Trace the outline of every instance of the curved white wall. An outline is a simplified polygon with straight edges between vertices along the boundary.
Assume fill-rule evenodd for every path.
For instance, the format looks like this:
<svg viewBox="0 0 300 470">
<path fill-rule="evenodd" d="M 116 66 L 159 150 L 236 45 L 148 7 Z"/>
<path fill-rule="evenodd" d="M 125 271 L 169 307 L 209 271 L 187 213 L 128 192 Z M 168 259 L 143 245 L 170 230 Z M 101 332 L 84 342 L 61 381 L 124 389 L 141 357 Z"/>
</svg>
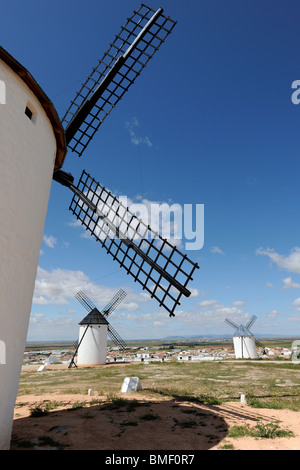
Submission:
<svg viewBox="0 0 300 470">
<path fill-rule="evenodd" d="M 107 325 L 90 325 L 87 330 L 81 343 L 78 350 L 77 365 L 91 365 L 104 364 L 106 363 L 107 347 Z M 86 329 L 87 325 L 80 325 L 79 338 L 79 342 Z"/>
<path fill-rule="evenodd" d="M 23 357 L 31 308 L 34 286 L 47 209 L 56 152 L 56 142 L 52 126 L 41 105 L 27 85 L 0 59 L 0 79 L 5 82 L 6 104 L 0 104 L 0 186 L 1 190 L 0 207 L 0 274 L 1 284 L 0 307 L 0 339 L 5 345 L 5 364 L 0 362 L 0 449 L 9 448 L 13 417 L 14 405 L 18 389 L 19 378 Z M 24 112 L 27 105 L 35 112 L 31 121 Z"/>
<path fill-rule="evenodd" d="M 244 336 L 234 336 L 233 339 L 235 355 L 236 358 L 253 358 L 251 359 L 257 358 L 257 355 L 255 343 L 255 338 L 252 336 L 242 337 Z"/>
</svg>

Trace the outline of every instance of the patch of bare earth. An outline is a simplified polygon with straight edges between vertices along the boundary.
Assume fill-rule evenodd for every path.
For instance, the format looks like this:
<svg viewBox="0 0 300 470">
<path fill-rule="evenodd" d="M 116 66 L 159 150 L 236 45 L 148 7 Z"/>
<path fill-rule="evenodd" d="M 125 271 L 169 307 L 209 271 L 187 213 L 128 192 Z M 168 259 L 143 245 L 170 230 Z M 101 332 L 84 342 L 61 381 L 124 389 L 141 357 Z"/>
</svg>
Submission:
<svg viewBox="0 0 300 470">
<path fill-rule="evenodd" d="M 76 450 L 217 450 L 225 448 L 232 448 L 238 450 L 296 450 L 300 449 L 300 426 L 299 413 L 287 410 L 255 409 L 237 402 L 213 406 L 160 398 L 154 399 L 139 392 L 131 394 L 120 394 L 120 406 L 115 406 L 105 397 L 97 397 L 86 395 L 63 395 L 55 394 L 39 396 L 26 395 L 17 397 L 11 445 L 11 450 L 27 450 L 53 449 Z M 249 437 L 237 438 L 227 438 L 229 429 L 235 425 L 247 425 L 254 426 L 258 423 L 268 424 L 277 422 L 281 429 L 291 430 L 295 437 L 270 439 Z M 33 417 L 30 412 L 34 408 L 41 408 L 47 403 L 51 403 L 51 409 L 45 416 Z"/>
</svg>

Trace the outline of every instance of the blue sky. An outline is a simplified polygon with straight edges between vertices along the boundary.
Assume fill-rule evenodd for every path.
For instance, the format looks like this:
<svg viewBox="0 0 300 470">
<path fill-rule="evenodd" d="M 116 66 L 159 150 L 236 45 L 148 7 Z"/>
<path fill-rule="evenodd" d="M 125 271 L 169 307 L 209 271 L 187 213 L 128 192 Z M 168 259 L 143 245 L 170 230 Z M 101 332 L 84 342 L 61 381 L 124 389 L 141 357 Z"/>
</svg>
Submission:
<svg viewBox="0 0 300 470">
<path fill-rule="evenodd" d="M 256 334 L 300 335 L 300 255 L 299 184 L 300 108 L 292 102 L 292 81 L 300 79 L 299 26 L 299 4 L 295 0 L 254 2 L 247 0 L 203 0 L 154 0 L 148 5 L 154 8 L 164 7 L 165 13 L 178 22 L 172 33 L 122 100 L 104 123 L 83 157 L 79 159 L 70 152 L 67 156 L 64 169 L 73 173 L 76 181 L 84 168 L 113 192 L 136 201 L 142 200 L 183 204 L 205 204 L 204 241 L 203 249 L 188 252 L 189 257 L 201 265 L 192 282 L 193 294 L 188 300 L 183 297 L 175 318 L 171 318 L 151 300 L 145 298 L 140 290 L 95 241 L 76 225 L 69 208 L 71 193 L 54 182 L 51 191 L 27 340 L 78 339 L 78 323 L 86 314 L 73 295 L 82 288 L 100 308 L 122 287 L 128 296 L 110 318 L 113 326 L 125 338 L 158 338 L 175 335 L 232 333 L 231 328 L 223 321 L 227 317 L 242 324 L 254 313 L 258 318 L 252 329 Z M 1 45 L 29 70 L 52 101 L 61 118 L 79 87 L 139 2 L 130 0 L 84 0 L 21 1 L 12 0 L 1 5 Z"/>
</svg>

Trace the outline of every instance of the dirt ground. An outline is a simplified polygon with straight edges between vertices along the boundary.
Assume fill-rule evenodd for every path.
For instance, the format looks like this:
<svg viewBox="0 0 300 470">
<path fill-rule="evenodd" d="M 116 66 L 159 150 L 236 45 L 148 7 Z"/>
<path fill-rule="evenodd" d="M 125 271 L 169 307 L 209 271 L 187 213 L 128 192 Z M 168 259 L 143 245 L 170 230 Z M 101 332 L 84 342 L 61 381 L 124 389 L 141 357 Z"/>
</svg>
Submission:
<svg viewBox="0 0 300 470">
<path fill-rule="evenodd" d="M 211 406 L 167 399 L 150 399 L 140 391 L 132 394 L 126 393 L 119 395 L 129 401 L 127 406 L 111 407 L 105 397 L 86 395 L 53 395 L 35 396 L 27 395 L 18 397 L 16 402 L 11 445 L 11 450 L 129 450 L 219 450 L 227 448 L 237 450 L 300 450 L 300 414 L 289 410 L 256 409 L 237 402 Z M 229 428 L 235 425 L 247 424 L 254 426 L 258 423 L 278 423 L 281 429 L 287 429 L 293 432 L 295 437 L 288 437 L 271 439 L 250 437 L 232 438 L 227 437 Z M 36 407 L 41 408 L 48 401 L 57 405 L 44 416 L 35 417 L 31 416 L 31 410 Z"/>
</svg>

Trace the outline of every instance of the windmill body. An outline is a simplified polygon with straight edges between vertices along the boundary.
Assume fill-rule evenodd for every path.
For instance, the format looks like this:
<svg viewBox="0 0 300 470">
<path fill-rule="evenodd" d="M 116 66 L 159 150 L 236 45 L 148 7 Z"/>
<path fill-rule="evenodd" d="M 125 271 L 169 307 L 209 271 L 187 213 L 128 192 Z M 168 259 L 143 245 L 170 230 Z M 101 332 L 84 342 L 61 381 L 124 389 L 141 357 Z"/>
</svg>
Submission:
<svg viewBox="0 0 300 470">
<path fill-rule="evenodd" d="M 77 365 L 91 365 L 104 364 L 106 363 L 107 347 L 108 322 L 104 316 L 97 309 L 93 309 L 80 323 L 79 338 L 79 344 L 77 360 Z"/>
<path fill-rule="evenodd" d="M 251 359 L 256 359 L 257 357 L 256 345 L 254 336 L 249 329 L 256 319 L 256 315 L 253 315 L 244 327 L 242 324 L 239 326 L 232 321 L 228 319 L 224 320 L 236 330 L 233 336 L 233 342 L 235 355 L 236 359 L 242 358 Z"/>
<path fill-rule="evenodd" d="M 64 154 L 64 132 L 52 104 L 27 70 L 3 49 L 0 46 L 0 77 L 5 86 L 5 104 L 0 104 L 1 129 L 0 159 L 1 163 L 0 180 L 1 193 L 0 204 L 1 233 L 0 240 L 0 267 L 1 285 L 0 308 L 0 339 L 5 351 L 5 357 L 0 358 L 0 449 L 9 448 L 15 398 L 17 394 L 19 377 L 22 364 L 35 281 L 54 167 L 59 166 Z"/>
<path fill-rule="evenodd" d="M 235 355 L 236 358 L 249 358 L 253 359 L 257 358 L 255 339 L 251 332 L 249 332 L 242 324 L 240 326 L 233 336 L 233 340 Z"/>
</svg>

